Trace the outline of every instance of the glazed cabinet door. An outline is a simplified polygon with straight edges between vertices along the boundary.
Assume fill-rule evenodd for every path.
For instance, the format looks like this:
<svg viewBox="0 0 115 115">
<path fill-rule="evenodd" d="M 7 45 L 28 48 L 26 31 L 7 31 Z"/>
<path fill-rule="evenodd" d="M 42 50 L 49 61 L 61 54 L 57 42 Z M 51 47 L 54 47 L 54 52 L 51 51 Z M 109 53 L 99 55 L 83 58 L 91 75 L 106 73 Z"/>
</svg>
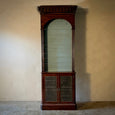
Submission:
<svg viewBox="0 0 115 115">
<path fill-rule="evenodd" d="M 43 78 L 43 102 L 48 103 L 57 103 L 58 101 L 58 76 L 54 74 L 47 74 L 49 75 L 44 75 Z"/>
<path fill-rule="evenodd" d="M 73 92 L 72 94 L 73 91 L 72 86 L 72 76 L 60 76 L 60 83 L 61 81 L 60 86 L 60 95 L 61 99 L 60 97 L 61 100 L 59 101 L 64 102 L 72 102 L 73 100 L 72 96 Z"/>
<path fill-rule="evenodd" d="M 43 74 L 43 85 L 42 83 L 43 91 L 43 102 L 46 103 L 58 103 L 56 104 L 63 103 L 72 103 L 76 100 L 74 100 L 75 90 L 74 91 L 75 87 L 75 77 L 73 73 L 56 73 L 58 74 L 54 73 L 56 74 L 52 73 L 46 73 L 48 74 Z"/>
<path fill-rule="evenodd" d="M 75 85 L 74 81 L 75 83 L 74 79 L 74 75 L 70 74 L 64 74 L 66 75 L 63 74 L 61 75 L 60 76 L 60 102 L 63 103 L 70 103 L 74 102 L 74 95 L 75 91 L 74 93 L 74 86 Z"/>
</svg>

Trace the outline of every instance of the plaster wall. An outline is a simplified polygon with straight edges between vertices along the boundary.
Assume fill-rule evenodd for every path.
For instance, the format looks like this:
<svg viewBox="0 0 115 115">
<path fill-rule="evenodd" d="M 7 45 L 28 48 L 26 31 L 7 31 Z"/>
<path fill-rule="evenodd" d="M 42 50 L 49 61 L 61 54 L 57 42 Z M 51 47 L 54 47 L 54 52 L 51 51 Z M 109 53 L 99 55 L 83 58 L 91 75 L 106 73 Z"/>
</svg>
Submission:
<svg viewBox="0 0 115 115">
<path fill-rule="evenodd" d="M 115 24 L 114 22 L 115 18 L 115 0 L 55 0 L 0 0 L 0 101 L 41 101 L 41 44 L 40 21 L 40 15 L 37 10 L 37 6 L 42 5 L 78 5 L 79 9 L 76 16 L 76 52 L 75 50 L 76 58 L 75 62 L 76 68 L 76 97 L 77 101 L 115 101 L 115 90 L 114 86 L 115 82 L 115 60 L 114 62 L 115 56 L 114 51 L 115 47 L 114 43 L 115 41 L 114 36 L 115 38 L 115 28 L 114 30 Z"/>
</svg>

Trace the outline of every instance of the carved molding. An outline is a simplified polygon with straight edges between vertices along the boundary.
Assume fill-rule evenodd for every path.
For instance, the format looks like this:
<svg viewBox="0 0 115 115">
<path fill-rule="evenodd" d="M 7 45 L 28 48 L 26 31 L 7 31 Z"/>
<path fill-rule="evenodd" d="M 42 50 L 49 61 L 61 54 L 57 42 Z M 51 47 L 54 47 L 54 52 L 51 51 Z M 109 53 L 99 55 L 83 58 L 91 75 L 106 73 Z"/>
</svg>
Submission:
<svg viewBox="0 0 115 115">
<path fill-rule="evenodd" d="M 77 7 L 78 6 L 72 5 L 60 5 L 62 6 L 58 5 L 56 6 L 39 6 L 38 9 L 41 15 L 41 29 L 44 29 L 45 25 L 51 21 L 55 19 L 64 19 L 71 23 L 73 30 L 75 27 L 75 14 Z"/>
<path fill-rule="evenodd" d="M 38 11 L 39 10 L 41 14 L 46 14 L 53 13 L 57 14 L 55 13 L 72 13 L 72 14 L 76 12 L 77 6 L 73 5 L 65 5 L 67 6 L 61 5 L 63 6 L 42 6 L 38 7 Z"/>
</svg>

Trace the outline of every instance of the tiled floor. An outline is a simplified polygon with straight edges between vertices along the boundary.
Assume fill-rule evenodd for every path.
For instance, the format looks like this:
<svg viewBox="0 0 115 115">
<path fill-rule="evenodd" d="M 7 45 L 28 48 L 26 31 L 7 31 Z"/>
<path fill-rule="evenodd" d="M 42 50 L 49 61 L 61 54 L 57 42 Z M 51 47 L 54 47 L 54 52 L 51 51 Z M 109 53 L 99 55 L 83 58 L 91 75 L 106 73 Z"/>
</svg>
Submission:
<svg viewBox="0 0 115 115">
<path fill-rule="evenodd" d="M 62 111 L 57 110 L 59 111 L 46 111 L 48 110 L 42 111 L 40 108 L 40 103 L 38 102 L 0 102 L 0 115 L 115 115 L 115 102 L 93 102 L 78 104 L 78 110 L 71 111 L 67 110 L 69 111 L 60 110 Z"/>
</svg>

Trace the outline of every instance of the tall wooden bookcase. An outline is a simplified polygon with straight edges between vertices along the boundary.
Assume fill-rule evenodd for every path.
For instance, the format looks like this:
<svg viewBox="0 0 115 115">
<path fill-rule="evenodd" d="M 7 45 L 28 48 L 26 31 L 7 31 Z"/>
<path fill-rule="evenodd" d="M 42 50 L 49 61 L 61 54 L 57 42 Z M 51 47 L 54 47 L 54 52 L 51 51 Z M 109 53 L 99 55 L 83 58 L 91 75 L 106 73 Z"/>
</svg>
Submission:
<svg viewBox="0 0 115 115">
<path fill-rule="evenodd" d="M 42 54 L 42 109 L 45 110 L 74 110 L 76 109 L 75 92 L 75 79 L 74 60 L 74 44 L 75 24 L 75 14 L 77 7 L 78 6 L 69 5 L 66 5 L 62 6 L 39 6 L 38 9 L 40 13 L 41 17 L 41 34 Z"/>
</svg>

